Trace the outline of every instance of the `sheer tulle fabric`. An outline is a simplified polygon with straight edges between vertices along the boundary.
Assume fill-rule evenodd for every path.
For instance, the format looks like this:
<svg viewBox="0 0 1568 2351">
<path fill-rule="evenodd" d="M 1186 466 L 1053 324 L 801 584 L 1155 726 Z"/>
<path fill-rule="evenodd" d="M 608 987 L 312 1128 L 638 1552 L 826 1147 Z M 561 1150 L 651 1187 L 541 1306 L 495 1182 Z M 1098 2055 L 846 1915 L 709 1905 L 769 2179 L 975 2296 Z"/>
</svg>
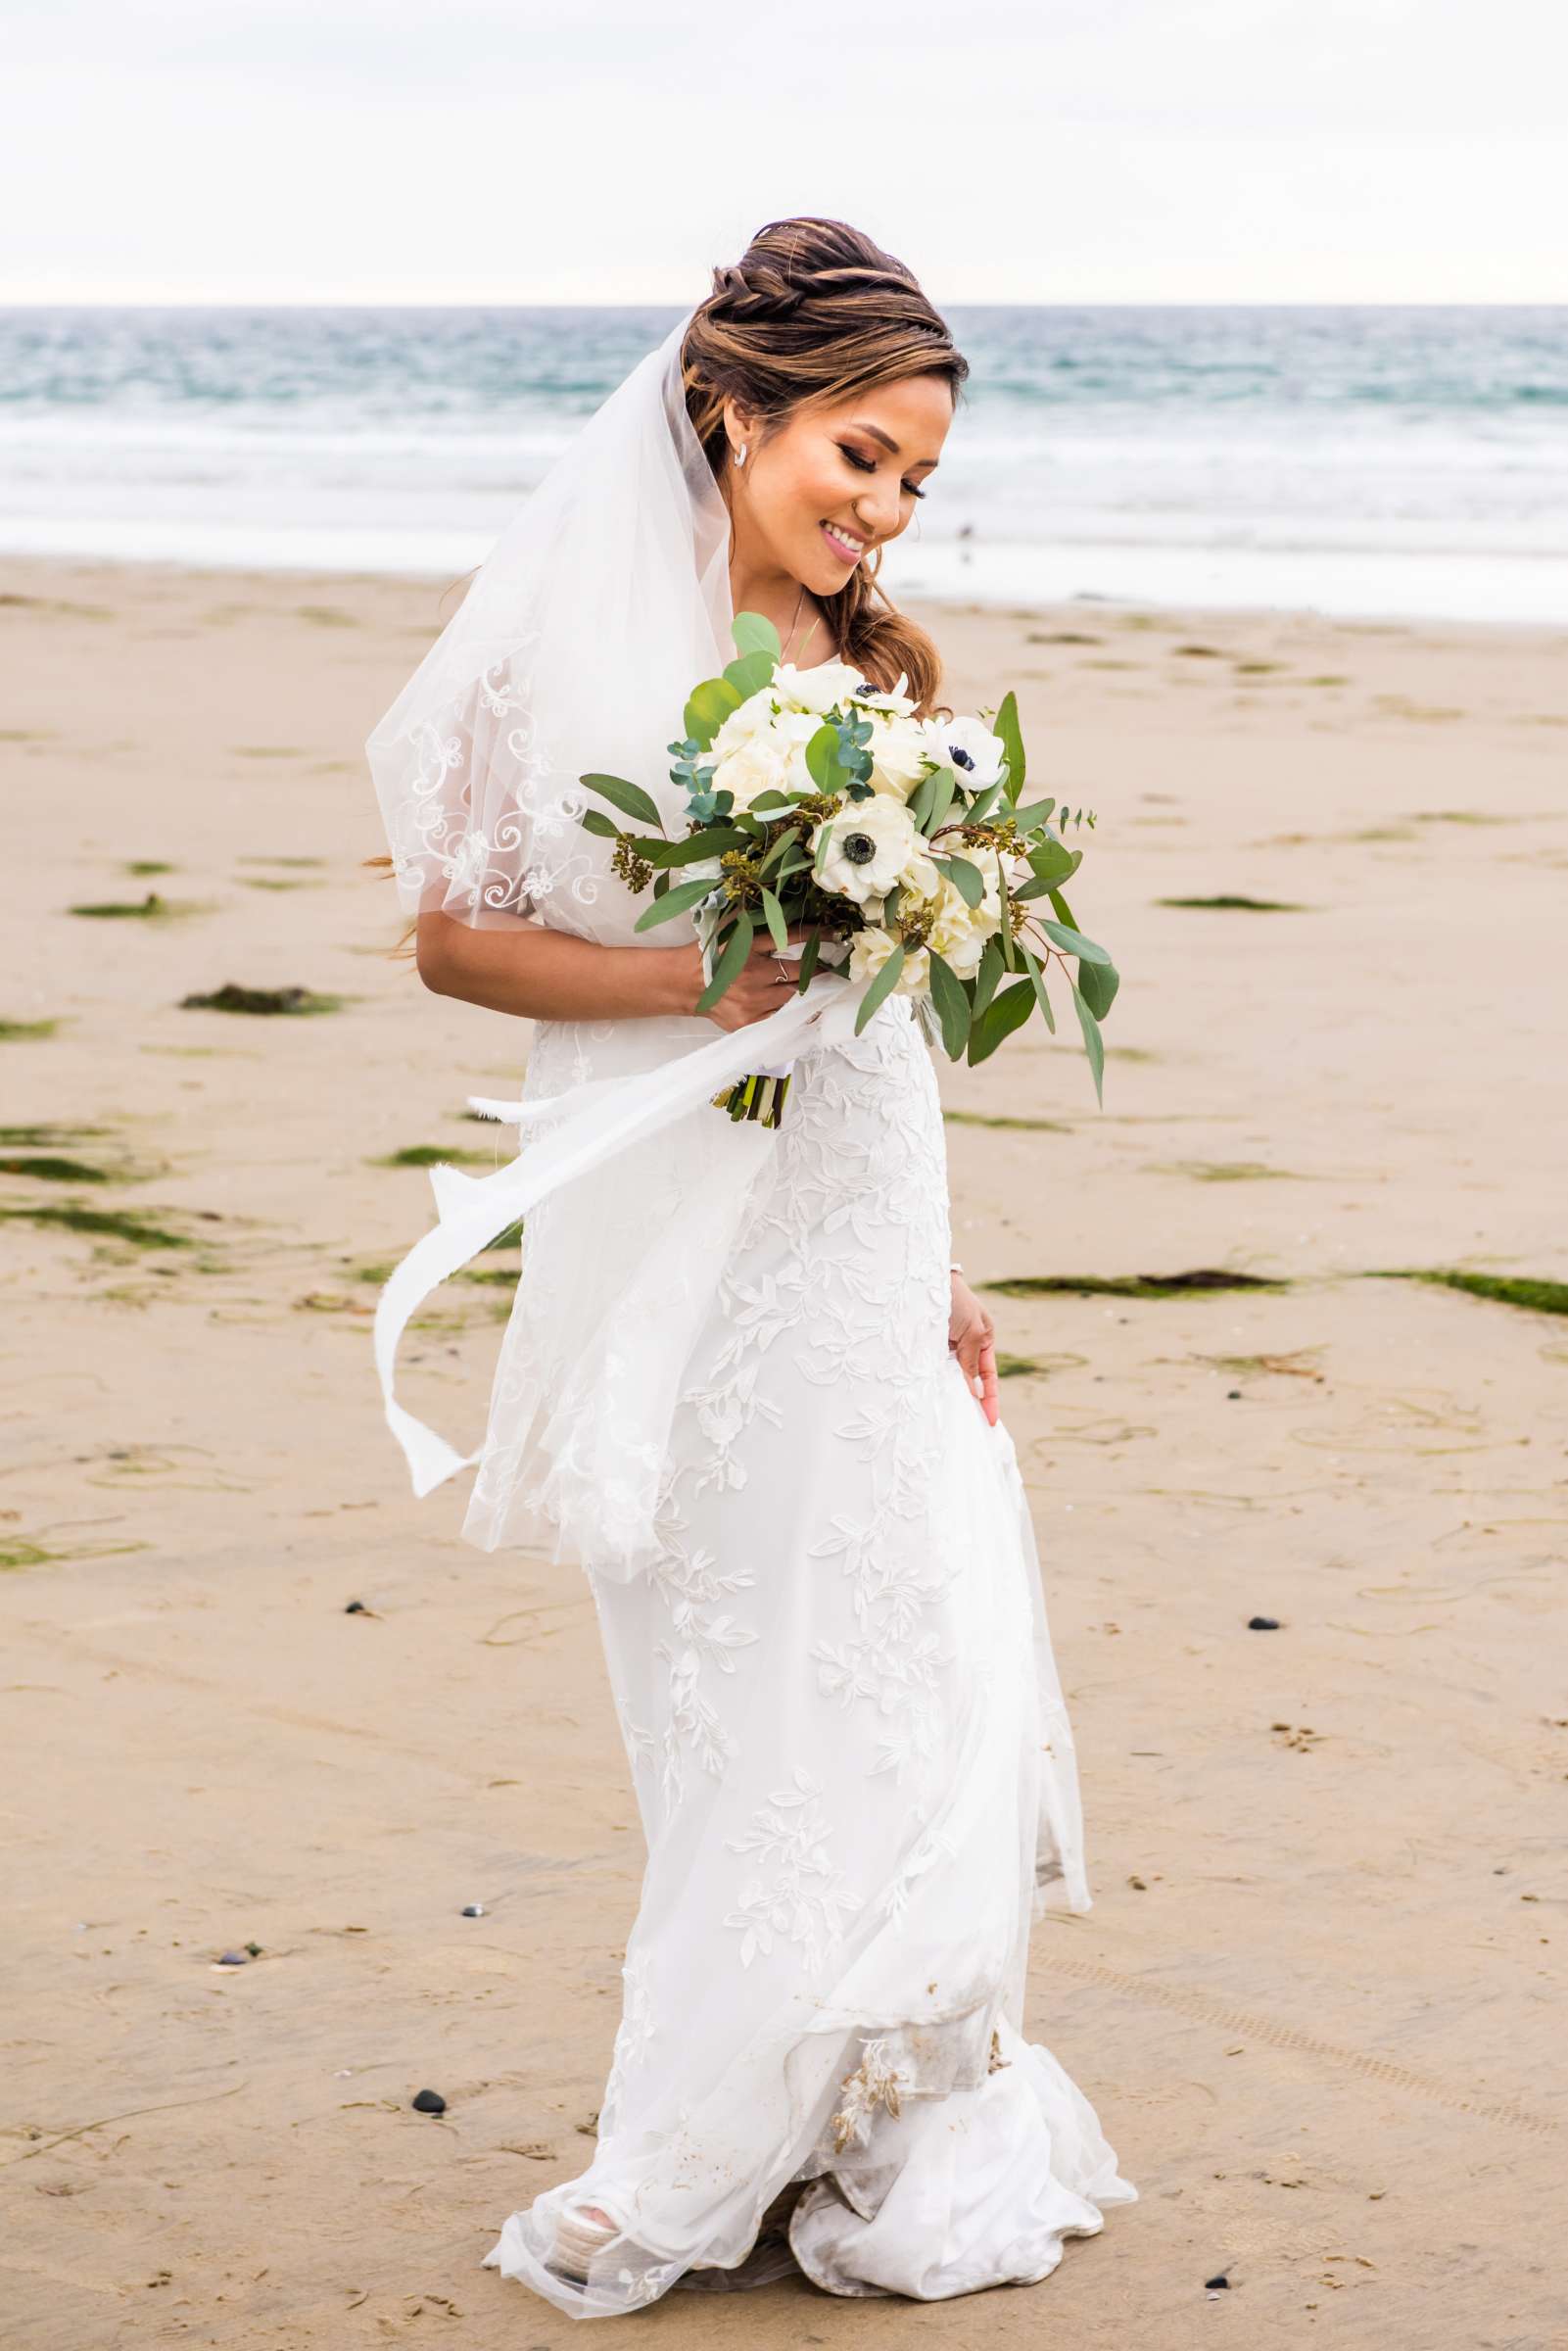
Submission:
<svg viewBox="0 0 1568 2351">
<path fill-rule="evenodd" d="M 667 743 L 681 734 L 685 695 L 732 657 L 727 511 L 686 411 L 678 368 L 685 319 L 597 410 L 505 529 L 453 616 L 367 742 L 367 753 L 405 913 L 436 910 L 473 927 L 503 927 L 532 913 L 585 936 L 630 944 L 641 904 L 610 875 L 609 844 L 581 829 L 583 772 L 612 772 L 643 785 L 671 820 L 680 816 L 668 778 Z M 684 933 L 679 925 L 650 943 L 667 945 Z"/>
</svg>

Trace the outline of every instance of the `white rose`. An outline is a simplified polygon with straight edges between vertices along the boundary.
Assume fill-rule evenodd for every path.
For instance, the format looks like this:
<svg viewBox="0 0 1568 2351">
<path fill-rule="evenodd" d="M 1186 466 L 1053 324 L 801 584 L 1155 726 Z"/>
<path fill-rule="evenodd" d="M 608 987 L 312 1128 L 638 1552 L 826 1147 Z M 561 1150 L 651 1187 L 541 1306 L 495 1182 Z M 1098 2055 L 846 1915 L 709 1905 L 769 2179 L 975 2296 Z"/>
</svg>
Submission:
<svg viewBox="0 0 1568 2351">
<path fill-rule="evenodd" d="M 721 758 L 711 774 L 712 789 L 732 792 L 736 808 L 749 808 L 753 801 L 768 792 L 785 790 L 791 782 L 790 744 L 764 733 L 740 744 Z"/>
<path fill-rule="evenodd" d="M 832 661 L 803 670 L 784 663 L 776 669 L 771 691 L 776 696 L 792 704 L 798 709 L 824 715 L 834 706 L 846 706 L 854 696 L 856 686 L 863 682 L 859 670 L 845 663 Z"/>
<path fill-rule="evenodd" d="M 855 935 L 850 950 L 849 975 L 854 984 L 869 982 L 881 968 L 897 943 L 887 932 L 879 928 L 868 928 Z M 909 995 L 926 992 L 928 982 L 928 956 L 925 947 L 906 952 L 903 965 L 893 986 L 892 993 Z"/>
<path fill-rule="evenodd" d="M 981 908 L 971 910 L 959 891 L 943 877 L 937 896 L 937 904 L 928 938 L 928 946 L 942 957 L 960 980 L 972 978 L 977 970 L 986 939 L 995 931 L 995 919 Z"/>
<path fill-rule="evenodd" d="M 764 687 L 751 695 L 727 716 L 713 738 L 709 755 L 718 759 L 770 729 L 774 716 L 774 698 L 771 687 Z"/>
<path fill-rule="evenodd" d="M 1002 743 L 975 716 L 962 715 L 951 719 L 932 718 L 921 723 L 927 757 L 937 764 L 953 766 L 962 786 L 970 792 L 982 792 L 998 780 L 1005 754 Z"/>
<path fill-rule="evenodd" d="M 821 887 L 862 904 L 873 897 L 882 898 L 924 843 L 904 804 L 882 794 L 849 802 L 812 830 L 811 844 L 814 857 L 825 831 L 830 840 L 820 873 Z"/>
<path fill-rule="evenodd" d="M 907 801 L 930 763 L 931 753 L 924 725 L 906 717 L 873 717 L 873 737 L 868 746 L 874 762 L 871 780 L 874 790 Z"/>
<path fill-rule="evenodd" d="M 897 878 L 902 887 L 900 904 L 914 902 L 923 904 L 936 897 L 943 888 L 949 887 L 944 881 L 931 857 L 927 853 L 923 837 L 917 833 L 917 846 L 901 869 Z"/>
</svg>

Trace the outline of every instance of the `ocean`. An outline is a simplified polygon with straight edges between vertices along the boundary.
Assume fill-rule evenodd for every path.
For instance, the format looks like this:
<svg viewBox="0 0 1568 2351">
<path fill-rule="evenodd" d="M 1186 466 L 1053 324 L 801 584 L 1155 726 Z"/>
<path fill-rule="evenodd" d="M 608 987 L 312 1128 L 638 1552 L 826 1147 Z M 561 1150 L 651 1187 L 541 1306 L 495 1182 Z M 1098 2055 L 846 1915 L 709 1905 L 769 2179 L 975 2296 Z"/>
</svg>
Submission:
<svg viewBox="0 0 1568 2351">
<path fill-rule="evenodd" d="M 883 560 L 890 592 L 1020 604 L 1074 599 L 1377 616 L 1568 622 L 1568 307 L 1048 308 L 954 306 L 945 313 L 974 371 L 926 505 Z M 577 425 L 681 314 L 675 309 L 17 309 L 0 312 L 0 552 L 453 577 L 472 568 Z"/>
</svg>

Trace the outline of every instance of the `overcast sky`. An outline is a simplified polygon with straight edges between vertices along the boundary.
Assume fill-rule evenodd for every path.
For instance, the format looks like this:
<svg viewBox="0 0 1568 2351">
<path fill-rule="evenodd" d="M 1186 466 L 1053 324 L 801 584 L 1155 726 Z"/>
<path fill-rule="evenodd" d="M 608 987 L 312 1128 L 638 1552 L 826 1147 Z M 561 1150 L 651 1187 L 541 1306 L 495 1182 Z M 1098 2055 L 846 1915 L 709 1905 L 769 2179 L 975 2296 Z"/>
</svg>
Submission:
<svg viewBox="0 0 1568 2351">
<path fill-rule="evenodd" d="M 757 10 L 674 0 L 7 0 L 0 108 L 0 302 L 692 302 L 764 220 L 799 211 L 850 218 L 914 266 L 936 302 L 1568 302 L 1568 6 L 1557 0 L 959 0 L 945 7 L 781 0 Z"/>
</svg>

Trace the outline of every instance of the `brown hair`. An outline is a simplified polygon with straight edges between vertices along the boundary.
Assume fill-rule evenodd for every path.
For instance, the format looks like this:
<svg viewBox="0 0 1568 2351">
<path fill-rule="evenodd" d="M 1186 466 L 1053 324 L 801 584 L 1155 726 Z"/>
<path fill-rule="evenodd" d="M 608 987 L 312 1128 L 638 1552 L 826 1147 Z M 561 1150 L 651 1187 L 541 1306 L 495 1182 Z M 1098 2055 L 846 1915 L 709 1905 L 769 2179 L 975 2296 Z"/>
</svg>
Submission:
<svg viewBox="0 0 1568 2351">
<path fill-rule="evenodd" d="M 875 385 L 934 373 L 947 381 L 956 400 L 970 369 L 943 321 L 907 266 L 844 221 L 804 216 L 769 223 L 756 232 L 739 263 L 713 270 L 713 291 L 693 314 L 681 354 L 688 411 L 722 491 L 732 460 L 722 413 L 727 397 L 757 414 L 764 441 L 805 404 L 842 402 Z M 929 636 L 894 606 L 877 582 L 880 549 L 854 570 L 844 588 L 823 600 L 837 657 L 864 669 L 875 686 L 890 691 L 902 671 L 918 709 L 928 713 L 940 685 L 940 659 Z"/>
</svg>

